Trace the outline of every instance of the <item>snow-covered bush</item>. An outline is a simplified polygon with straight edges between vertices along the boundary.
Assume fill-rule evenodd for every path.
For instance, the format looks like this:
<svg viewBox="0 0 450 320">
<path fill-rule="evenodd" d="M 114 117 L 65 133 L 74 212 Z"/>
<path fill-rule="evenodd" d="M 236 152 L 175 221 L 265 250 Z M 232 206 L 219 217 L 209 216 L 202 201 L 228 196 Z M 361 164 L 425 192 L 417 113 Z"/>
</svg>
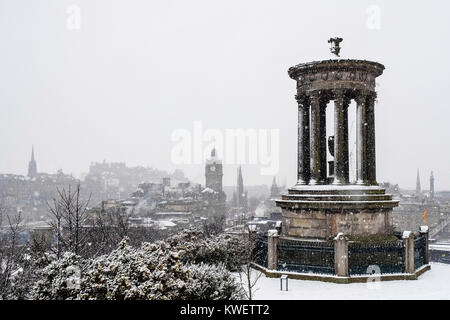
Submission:
<svg viewBox="0 0 450 320">
<path fill-rule="evenodd" d="M 128 244 L 127 238 L 123 240 L 117 249 L 106 255 L 93 259 L 84 260 L 73 254 L 67 253 L 60 259 L 53 262 L 41 271 L 43 279 L 38 282 L 33 291 L 34 298 L 39 299 L 137 299 L 236 299 L 243 298 L 243 293 L 241 287 L 235 280 L 224 264 L 220 262 L 218 258 L 211 262 L 199 261 L 198 257 L 215 256 L 215 247 L 211 245 L 201 232 L 196 232 L 191 230 L 180 235 L 169 239 L 165 242 L 144 243 L 138 248 L 134 248 Z M 210 246 L 199 255 L 192 253 L 207 244 Z"/>
<path fill-rule="evenodd" d="M 245 252 L 245 241 L 239 237 L 226 234 L 221 234 L 214 237 L 206 237 L 202 232 L 195 230 L 185 230 L 185 231 L 168 239 L 168 242 L 171 246 L 176 247 L 183 252 L 181 259 L 187 263 L 199 263 L 216 264 L 223 263 L 228 270 L 233 271 L 238 270 L 240 265 L 244 264 Z"/>
<path fill-rule="evenodd" d="M 1 298 L 11 300 L 22 300 L 29 299 L 31 290 L 40 277 L 36 272 L 36 271 L 46 266 L 53 257 L 49 255 L 35 254 L 28 248 L 24 250 L 24 252 L 16 257 L 9 280 L 9 288 Z"/>
<path fill-rule="evenodd" d="M 78 293 L 81 274 L 81 270 L 86 263 L 81 257 L 67 251 L 60 259 L 52 261 L 51 263 L 38 272 L 42 278 L 38 280 L 32 291 L 31 298 L 36 299 L 49 299 L 56 300 L 75 299 Z"/>
<path fill-rule="evenodd" d="M 234 299 L 242 299 L 244 292 L 240 286 L 235 280 L 230 274 L 223 264 L 213 265 L 202 264 L 196 265 L 191 265 L 189 268 L 190 277 L 187 283 L 187 294 L 186 299 L 198 300 Z"/>
</svg>

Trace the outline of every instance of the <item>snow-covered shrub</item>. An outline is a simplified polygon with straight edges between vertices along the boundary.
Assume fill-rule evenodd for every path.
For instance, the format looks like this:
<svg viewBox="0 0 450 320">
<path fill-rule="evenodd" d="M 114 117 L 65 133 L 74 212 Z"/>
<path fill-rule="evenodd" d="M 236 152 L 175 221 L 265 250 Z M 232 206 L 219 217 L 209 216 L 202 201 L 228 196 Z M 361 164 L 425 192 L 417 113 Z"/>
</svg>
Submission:
<svg viewBox="0 0 450 320">
<path fill-rule="evenodd" d="M 201 233 L 187 232 L 179 236 L 171 238 L 166 242 L 144 243 L 138 248 L 133 248 L 125 238 L 121 243 L 118 248 L 107 255 L 83 261 L 80 257 L 66 253 L 63 258 L 52 263 L 42 270 L 43 279 L 37 283 L 34 292 L 34 297 L 38 299 L 134 299 L 156 299 L 160 300 L 183 299 L 238 299 L 243 297 L 241 287 L 222 263 L 212 264 L 198 263 L 188 258 L 193 256 L 191 251 L 199 249 L 198 243 L 203 243 L 205 239 Z M 80 271 L 78 280 L 70 270 L 76 270 Z"/>
<path fill-rule="evenodd" d="M 32 296 L 33 299 L 49 299 L 56 300 L 75 299 L 79 293 L 80 287 L 81 270 L 86 262 L 81 257 L 69 252 L 64 253 L 62 258 L 53 261 L 39 272 L 41 277 L 37 282 L 33 289 Z"/>
<path fill-rule="evenodd" d="M 242 299 L 244 292 L 239 284 L 231 277 L 229 272 L 223 264 L 213 265 L 201 264 L 188 266 L 190 275 L 187 285 L 187 299 L 211 300 L 226 299 Z"/>
<path fill-rule="evenodd" d="M 235 271 L 244 263 L 245 251 L 245 241 L 238 237 L 225 234 L 221 234 L 214 237 L 207 237 L 200 231 L 190 229 L 183 232 L 168 239 L 168 242 L 171 246 L 176 247 L 183 252 L 181 259 L 187 263 L 197 263 L 216 264 L 223 263 L 228 270 Z"/>
</svg>

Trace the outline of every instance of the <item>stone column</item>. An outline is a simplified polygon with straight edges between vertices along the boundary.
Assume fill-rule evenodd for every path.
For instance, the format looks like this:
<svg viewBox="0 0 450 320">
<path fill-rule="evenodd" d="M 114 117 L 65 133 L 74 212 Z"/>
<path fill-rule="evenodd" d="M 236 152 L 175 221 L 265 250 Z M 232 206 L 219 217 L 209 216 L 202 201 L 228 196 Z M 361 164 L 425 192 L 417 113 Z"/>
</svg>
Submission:
<svg viewBox="0 0 450 320">
<path fill-rule="evenodd" d="M 412 274 L 415 272 L 414 259 L 414 235 L 412 232 L 408 231 L 404 231 L 403 235 L 403 239 L 405 254 L 404 252 L 405 258 L 405 273 L 409 273 Z"/>
<path fill-rule="evenodd" d="M 348 152 L 347 123 L 346 118 L 347 112 L 345 94 L 345 90 L 338 89 L 333 91 L 334 95 L 334 101 L 335 105 L 334 116 L 335 127 L 334 156 L 335 165 L 334 166 L 335 178 L 333 184 L 345 184 L 348 180 Z"/>
<path fill-rule="evenodd" d="M 321 152 L 320 148 L 321 128 L 320 114 L 321 109 L 320 100 L 320 92 L 313 92 L 310 97 L 311 101 L 311 128 L 310 137 L 311 159 L 311 177 L 310 184 L 312 185 L 321 184 Z"/>
<path fill-rule="evenodd" d="M 321 100 L 320 105 L 320 149 L 321 157 L 320 155 L 321 160 L 320 169 L 320 180 L 326 183 L 327 177 L 327 144 L 326 121 L 326 109 L 328 101 L 326 100 Z"/>
<path fill-rule="evenodd" d="M 268 233 L 268 256 L 267 254 L 268 262 L 268 269 L 272 270 L 276 270 L 277 268 L 278 263 L 277 254 L 277 247 L 279 235 L 277 230 L 269 230 Z"/>
<path fill-rule="evenodd" d="M 356 124 L 357 128 L 356 139 L 356 184 L 362 185 L 367 183 L 366 174 L 367 171 L 366 166 L 367 166 L 366 151 L 367 148 L 366 143 L 367 138 L 366 135 L 367 130 L 366 129 L 367 124 L 366 121 L 366 93 L 360 93 L 356 98 Z"/>
<path fill-rule="evenodd" d="M 298 104 L 298 180 L 297 185 L 304 185 L 308 183 L 310 179 L 310 127 L 310 105 L 307 97 L 296 97 Z"/>
<path fill-rule="evenodd" d="M 348 242 L 343 233 L 339 233 L 334 239 L 335 274 L 335 275 L 343 277 L 349 277 L 348 264 Z"/>
<path fill-rule="evenodd" d="M 344 183 L 348 184 L 349 182 L 349 146 L 348 127 L 349 129 L 348 122 L 348 108 L 350 104 L 350 99 L 346 98 L 344 98 L 344 110 L 343 108 L 344 116 L 343 114 L 344 122 L 344 146 L 343 151 L 344 149 L 343 157 L 344 179 Z"/>
<path fill-rule="evenodd" d="M 376 96 L 376 92 L 374 92 L 367 96 L 366 105 L 366 159 L 366 177 L 368 184 L 373 185 L 377 185 L 376 176 L 376 165 L 375 142 L 375 119 L 374 108 Z"/>
</svg>

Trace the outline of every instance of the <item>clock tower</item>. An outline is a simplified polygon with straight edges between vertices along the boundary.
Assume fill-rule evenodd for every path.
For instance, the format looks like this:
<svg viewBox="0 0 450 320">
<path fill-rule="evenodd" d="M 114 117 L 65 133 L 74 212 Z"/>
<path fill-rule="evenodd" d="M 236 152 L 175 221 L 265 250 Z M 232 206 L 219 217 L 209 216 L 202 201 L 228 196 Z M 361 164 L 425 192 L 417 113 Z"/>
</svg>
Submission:
<svg viewBox="0 0 450 320">
<path fill-rule="evenodd" d="M 215 148 L 213 148 L 211 152 L 211 156 L 206 162 L 205 171 L 205 175 L 206 181 L 205 186 L 220 194 L 223 192 L 222 188 L 222 184 L 223 170 L 222 161 L 218 159 Z"/>
</svg>

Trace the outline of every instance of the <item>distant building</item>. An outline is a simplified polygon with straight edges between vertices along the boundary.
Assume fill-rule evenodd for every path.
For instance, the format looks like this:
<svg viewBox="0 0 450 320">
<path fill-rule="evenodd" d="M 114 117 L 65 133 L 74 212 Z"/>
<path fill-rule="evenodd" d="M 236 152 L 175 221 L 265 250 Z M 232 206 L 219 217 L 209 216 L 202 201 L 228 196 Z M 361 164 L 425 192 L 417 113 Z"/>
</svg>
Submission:
<svg viewBox="0 0 450 320">
<path fill-rule="evenodd" d="M 169 187 L 170 187 L 171 183 L 171 181 L 170 177 L 164 177 L 162 183 L 163 181 L 163 185 Z"/>
<path fill-rule="evenodd" d="M 429 192 L 421 189 L 420 176 L 419 171 L 417 171 L 416 184 L 415 192 L 411 191 L 401 190 L 396 184 L 396 189 L 391 191 L 395 198 L 400 201 L 399 206 L 393 210 L 393 216 L 394 226 L 399 230 L 417 230 L 420 226 L 425 225 L 430 226 L 430 237 L 434 236 L 436 232 L 440 230 L 442 226 L 442 220 L 444 217 L 440 202 L 435 198 L 434 181 L 434 175 L 431 171 L 430 178 L 430 188 Z"/>
<path fill-rule="evenodd" d="M 223 180 L 223 167 L 222 162 L 217 156 L 216 150 L 214 147 L 211 152 L 211 157 L 206 161 L 205 170 L 205 188 L 209 188 L 218 194 L 219 200 L 225 201 L 225 194 L 223 191 L 222 178 Z"/>
<path fill-rule="evenodd" d="M 203 212 L 205 212 L 207 217 L 221 216 L 225 214 L 225 206 L 226 196 L 223 190 L 223 185 L 222 181 L 223 177 L 223 168 L 222 161 L 219 159 L 215 148 L 213 148 L 211 152 L 210 158 L 206 159 L 205 172 L 205 188 L 201 192 L 201 198 L 203 202 Z"/>
<path fill-rule="evenodd" d="M 280 196 L 280 192 L 279 187 L 278 187 L 276 182 L 276 178 L 274 176 L 272 183 L 270 191 L 271 191 L 270 196 L 272 198 L 276 198 Z"/>
</svg>

